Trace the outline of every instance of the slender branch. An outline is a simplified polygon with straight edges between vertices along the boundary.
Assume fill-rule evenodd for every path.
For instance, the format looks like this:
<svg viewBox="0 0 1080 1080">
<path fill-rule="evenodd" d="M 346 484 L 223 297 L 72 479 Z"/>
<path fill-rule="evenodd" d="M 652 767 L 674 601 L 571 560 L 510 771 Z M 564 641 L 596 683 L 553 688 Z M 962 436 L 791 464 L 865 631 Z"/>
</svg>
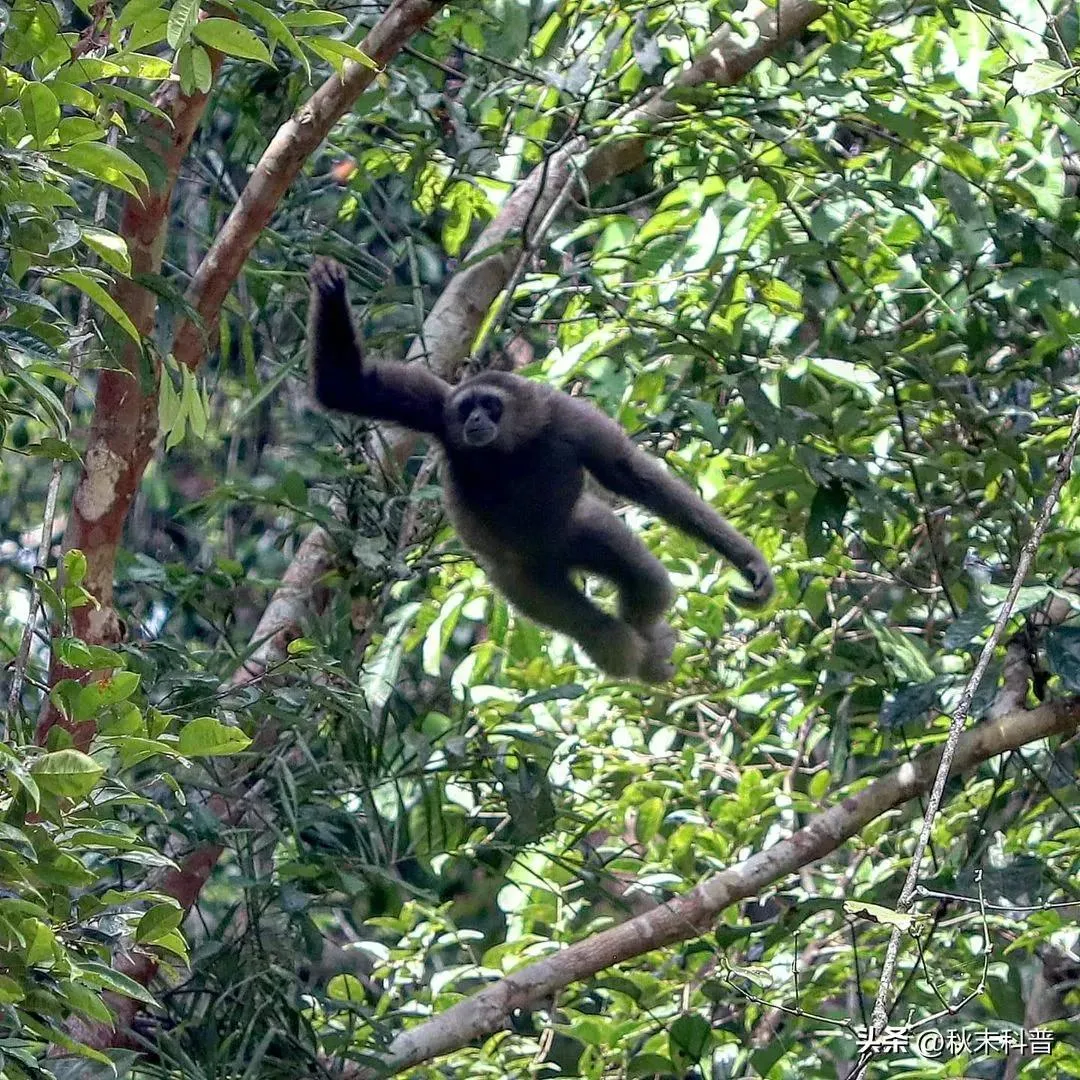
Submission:
<svg viewBox="0 0 1080 1080">
<path fill-rule="evenodd" d="M 1012 583 L 992 631 L 965 686 L 951 720 L 948 735 L 924 814 L 921 829 L 912 855 L 910 868 L 895 908 L 901 914 L 908 912 L 913 905 L 918 887 L 922 861 L 934 821 L 940 809 L 952 761 L 959 745 L 972 702 L 1011 617 L 1016 599 L 1029 571 L 1053 513 L 1062 489 L 1070 475 L 1080 433 L 1080 406 L 1073 417 L 1068 439 L 1058 462 L 1055 478 L 1032 533 L 1023 547 Z M 872 1016 L 867 1048 L 861 1055 L 850 1080 L 862 1074 L 874 1055 L 873 1040 L 885 1030 L 889 1009 L 887 1003 L 895 976 L 902 930 L 897 924 L 890 935 Z"/>
</svg>

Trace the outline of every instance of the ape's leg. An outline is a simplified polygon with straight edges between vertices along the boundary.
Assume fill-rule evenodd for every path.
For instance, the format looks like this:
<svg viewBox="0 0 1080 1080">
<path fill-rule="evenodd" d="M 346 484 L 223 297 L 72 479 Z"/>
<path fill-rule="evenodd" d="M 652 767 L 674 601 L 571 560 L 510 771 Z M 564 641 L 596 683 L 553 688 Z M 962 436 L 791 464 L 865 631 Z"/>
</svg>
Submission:
<svg viewBox="0 0 1080 1080">
<path fill-rule="evenodd" d="M 644 637 L 625 623 L 605 613 L 574 587 L 565 571 L 508 569 L 504 567 L 489 570 L 489 577 L 511 603 L 532 619 L 571 637 L 581 645 L 596 664 L 612 676 L 633 676 L 639 673 L 647 647 Z"/>
<path fill-rule="evenodd" d="M 664 681 L 675 672 L 669 659 L 676 640 L 673 630 L 663 618 L 674 598 L 674 590 L 665 569 L 637 536 L 625 527 L 606 505 L 586 495 L 577 506 L 569 539 L 568 554 L 572 566 L 591 572 L 616 584 L 619 592 L 619 612 L 621 619 L 645 638 L 647 647 L 639 674 L 648 681 Z"/>
</svg>

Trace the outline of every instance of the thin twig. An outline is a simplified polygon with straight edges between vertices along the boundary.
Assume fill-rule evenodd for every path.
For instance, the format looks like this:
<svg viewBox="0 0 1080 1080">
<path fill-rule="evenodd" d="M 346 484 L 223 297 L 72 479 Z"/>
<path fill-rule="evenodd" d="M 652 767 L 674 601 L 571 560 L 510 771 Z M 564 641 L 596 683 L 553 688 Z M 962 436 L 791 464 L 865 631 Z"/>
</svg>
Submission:
<svg viewBox="0 0 1080 1080">
<path fill-rule="evenodd" d="M 1080 435 L 1080 406 L 1074 413 L 1068 438 L 1058 463 L 1054 480 L 1034 529 L 1022 549 L 1013 581 L 991 633 L 965 686 L 951 720 L 947 738 L 924 814 L 921 829 L 912 855 L 910 867 L 895 908 L 898 913 L 905 914 L 912 908 L 918 887 L 921 866 L 934 821 L 939 811 L 956 748 L 969 714 L 971 704 L 1010 619 L 1017 596 L 1025 580 L 1054 511 L 1062 489 L 1069 477 Z M 861 1054 L 848 1080 L 857 1080 L 875 1056 L 873 1042 L 885 1029 L 889 1011 L 888 1002 L 897 968 L 902 928 L 896 924 L 891 933 L 882 969 L 865 1050 Z"/>
</svg>

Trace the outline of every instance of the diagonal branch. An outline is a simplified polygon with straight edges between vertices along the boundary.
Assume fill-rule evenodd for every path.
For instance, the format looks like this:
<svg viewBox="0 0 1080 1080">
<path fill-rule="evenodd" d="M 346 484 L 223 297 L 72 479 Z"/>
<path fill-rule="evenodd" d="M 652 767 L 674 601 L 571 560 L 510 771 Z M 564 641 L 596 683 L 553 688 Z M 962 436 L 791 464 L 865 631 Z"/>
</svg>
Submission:
<svg viewBox="0 0 1080 1080">
<path fill-rule="evenodd" d="M 561 989 L 652 950 L 694 938 L 708 931 L 722 912 L 734 902 L 756 896 L 781 879 L 831 853 L 881 815 L 930 790 L 942 761 L 942 749 L 929 750 L 820 813 L 791 836 L 702 882 L 692 890 L 622 924 L 579 941 L 563 951 L 521 969 L 392 1040 L 378 1074 L 346 1063 L 336 1071 L 341 1080 L 361 1080 L 393 1074 L 446 1054 L 505 1029 L 514 1010 L 533 1008 Z M 1080 725 L 1080 699 L 1049 703 L 1030 711 L 1019 709 L 963 733 L 958 740 L 947 775 L 960 774 L 978 764 L 1032 742 L 1074 732 Z"/>
<path fill-rule="evenodd" d="M 331 76 L 288 121 L 279 128 L 256 166 L 239 199 L 201 263 L 187 291 L 186 299 L 203 321 L 202 329 L 186 317 L 178 322 L 173 351 L 178 361 L 194 369 L 205 355 L 205 340 L 219 316 L 221 305 L 280 200 L 308 158 L 375 78 L 377 69 L 346 60 L 341 77 Z M 358 48 L 381 70 L 438 11 L 445 0 L 395 0 L 374 25 Z"/>
</svg>

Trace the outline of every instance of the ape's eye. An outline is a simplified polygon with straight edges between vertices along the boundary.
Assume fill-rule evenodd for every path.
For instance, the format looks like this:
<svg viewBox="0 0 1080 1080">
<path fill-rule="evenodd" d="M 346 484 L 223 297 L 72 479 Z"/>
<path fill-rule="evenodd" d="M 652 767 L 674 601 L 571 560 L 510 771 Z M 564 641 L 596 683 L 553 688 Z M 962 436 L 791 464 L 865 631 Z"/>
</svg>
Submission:
<svg viewBox="0 0 1080 1080">
<path fill-rule="evenodd" d="M 501 399 L 495 396 L 486 396 L 478 402 L 493 421 L 498 421 L 501 415 L 502 409 L 502 403 Z"/>
<path fill-rule="evenodd" d="M 473 408 L 473 404 L 470 400 L 466 399 L 459 404 L 458 411 L 459 419 L 463 421 L 467 419 Z"/>
</svg>

